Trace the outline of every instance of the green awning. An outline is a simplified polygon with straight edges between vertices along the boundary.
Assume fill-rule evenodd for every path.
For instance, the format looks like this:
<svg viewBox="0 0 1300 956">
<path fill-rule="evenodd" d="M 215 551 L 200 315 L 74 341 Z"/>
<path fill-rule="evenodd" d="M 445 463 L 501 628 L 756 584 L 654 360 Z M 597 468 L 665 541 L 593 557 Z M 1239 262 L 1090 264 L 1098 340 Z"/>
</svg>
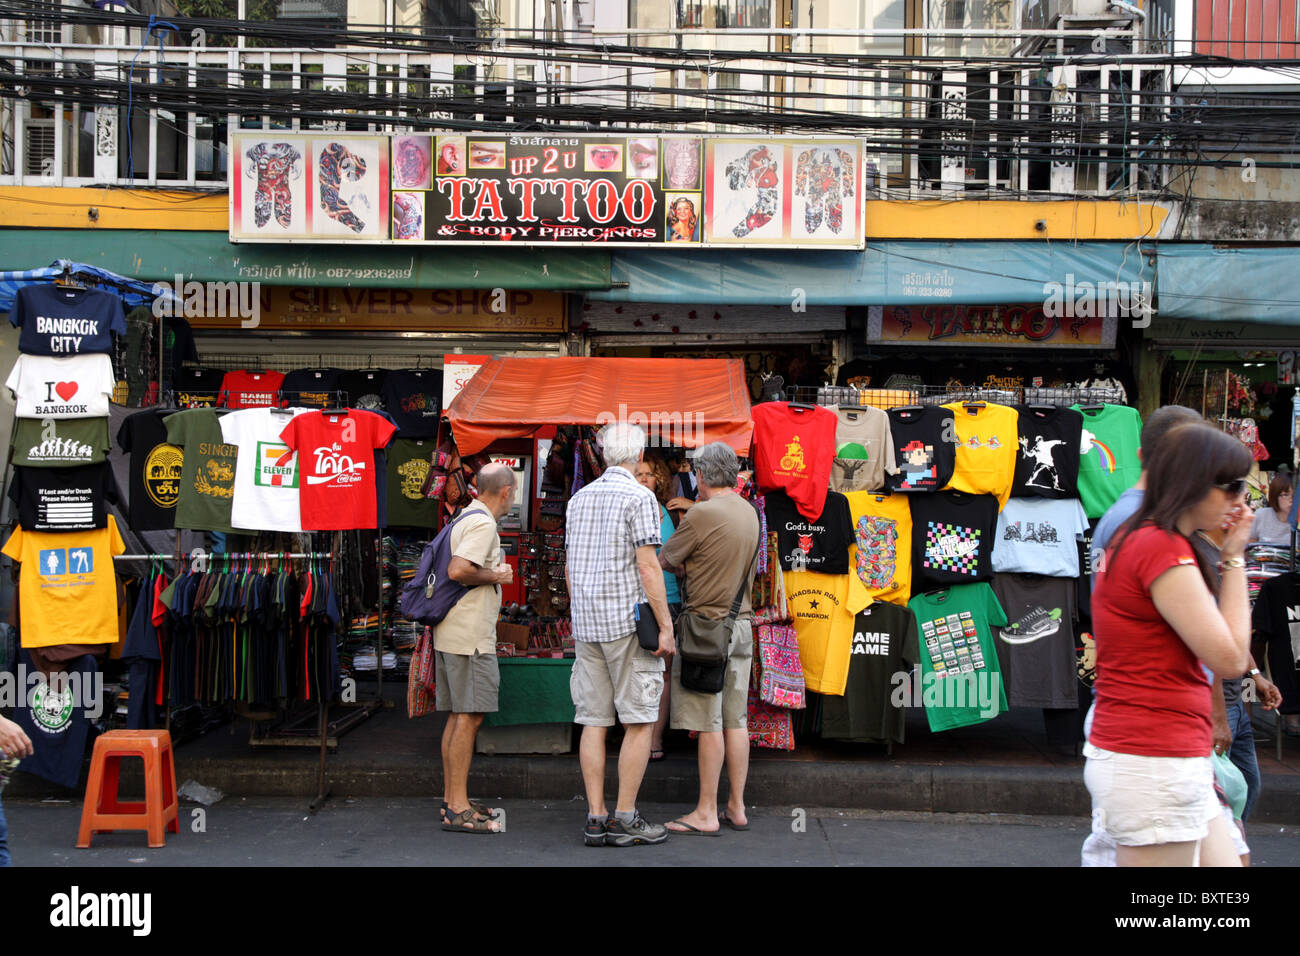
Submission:
<svg viewBox="0 0 1300 956">
<path fill-rule="evenodd" d="M 201 231 L 0 229 L 0 271 L 27 269 L 66 259 L 97 266 L 128 277 L 152 281 L 171 281 L 180 273 L 188 281 L 260 281 L 267 284 L 290 285 L 473 289 L 602 290 L 610 287 L 610 254 L 603 250 L 543 248 L 450 247 L 349 244 L 231 244 L 225 233 Z"/>
</svg>

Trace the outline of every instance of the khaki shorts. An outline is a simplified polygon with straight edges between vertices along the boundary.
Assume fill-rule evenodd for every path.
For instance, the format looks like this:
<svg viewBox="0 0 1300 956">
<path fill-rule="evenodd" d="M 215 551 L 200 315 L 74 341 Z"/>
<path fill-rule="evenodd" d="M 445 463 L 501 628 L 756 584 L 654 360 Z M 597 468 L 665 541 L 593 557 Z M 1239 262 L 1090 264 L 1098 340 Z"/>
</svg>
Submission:
<svg viewBox="0 0 1300 956">
<path fill-rule="evenodd" d="M 681 655 L 674 655 L 670 703 L 671 728 L 707 732 L 715 732 L 727 729 L 747 729 L 748 691 L 751 679 L 753 644 L 751 623 L 747 620 L 736 620 L 734 624 L 728 651 L 727 669 L 723 689 L 717 694 L 704 693 L 686 689 L 681 684 Z"/>
<path fill-rule="evenodd" d="M 663 688 L 664 662 L 639 646 L 635 633 L 614 641 L 597 643 L 579 641 L 575 643 L 575 660 L 570 680 L 571 696 L 576 710 L 575 723 L 591 726 L 613 726 L 616 716 L 623 725 L 654 723 L 658 717 L 659 703 Z"/>
<path fill-rule="evenodd" d="M 1085 745 L 1085 782 L 1092 797 L 1094 833 L 1104 831 L 1116 845 L 1138 846 L 1199 841 L 1207 835 L 1209 822 L 1220 814 L 1220 805 L 1214 791 L 1214 772 L 1210 757 L 1174 758 L 1122 754 L 1097 748 L 1089 743 Z"/>
<path fill-rule="evenodd" d="M 499 669 L 496 655 L 476 651 L 472 656 L 435 651 L 436 710 L 458 713 L 491 713 L 499 711 Z"/>
</svg>

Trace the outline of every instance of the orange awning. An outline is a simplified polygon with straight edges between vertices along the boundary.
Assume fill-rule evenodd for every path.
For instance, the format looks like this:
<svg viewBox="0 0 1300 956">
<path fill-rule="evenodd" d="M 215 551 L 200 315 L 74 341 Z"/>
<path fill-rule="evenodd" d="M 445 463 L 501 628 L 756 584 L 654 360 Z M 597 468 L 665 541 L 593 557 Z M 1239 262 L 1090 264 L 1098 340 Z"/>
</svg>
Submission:
<svg viewBox="0 0 1300 956">
<path fill-rule="evenodd" d="M 748 451 L 752 426 L 748 388 L 742 360 L 734 359 L 574 358 L 493 358 L 483 365 L 450 405 L 447 414 L 460 454 L 471 456 L 499 439 L 527 437 L 544 425 L 604 425 L 622 419 L 642 426 L 661 445 L 691 448 L 722 440 L 744 456 Z"/>
</svg>

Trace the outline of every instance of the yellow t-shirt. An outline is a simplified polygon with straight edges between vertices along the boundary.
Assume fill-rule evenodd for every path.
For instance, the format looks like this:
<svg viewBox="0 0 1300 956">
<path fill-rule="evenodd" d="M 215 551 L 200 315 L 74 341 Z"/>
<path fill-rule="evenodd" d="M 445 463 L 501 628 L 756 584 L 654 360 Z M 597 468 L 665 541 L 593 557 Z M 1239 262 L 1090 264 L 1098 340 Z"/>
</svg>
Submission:
<svg viewBox="0 0 1300 956">
<path fill-rule="evenodd" d="M 850 549 L 850 573 L 859 577 L 871 598 L 905 606 L 910 598 L 912 538 L 912 526 L 909 495 L 902 493 L 852 492 L 846 493 L 852 521 L 852 543 Z"/>
<path fill-rule="evenodd" d="M 113 644 L 119 639 L 117 588 L 113 556 L 126 552 L 113 515 L 108 515 L 105 529 L 72 533 L 29 532 L 17 526 L 0 552 L 21 564 L 19 584 L 21 646 L 25 648 L 38 648 L 69 644 Z"/>
<path fill-rule="evenodd" d="M 999 511 L 1011 495 L 1018 447 L 1018 414 L 1013 407 L 992 403 L 968 408 L 960 401 L 942 406 L 953 411 L 956 443 L 954 474 L 946 488 L 976 494 L 993 494 L 999 499 Z"/>
<path fill-rule="evenodd" d="M 872 600 L 857 574 L 840 575 L 786 571 L 784 575 L 787 598 L 798 640 L 806 687 L 809 691 L 838 696 L 845 694 L 856 614 L 871 604 Z"/>
</svg>

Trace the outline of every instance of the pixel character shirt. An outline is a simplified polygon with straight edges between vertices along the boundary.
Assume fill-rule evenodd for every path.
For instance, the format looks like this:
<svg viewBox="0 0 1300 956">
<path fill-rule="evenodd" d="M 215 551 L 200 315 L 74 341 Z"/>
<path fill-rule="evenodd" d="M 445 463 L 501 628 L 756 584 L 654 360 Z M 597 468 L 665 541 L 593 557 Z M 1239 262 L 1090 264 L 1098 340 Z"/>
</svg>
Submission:
<svg viewBox="0 0 1300 956">
<path fill-rule="evenodd" d="M 893 466 L 886 469 L 886 486 L 894 491 L 913 492 L 934 492 L 946 486 L 952 478 L 955 460 L 955 430 L 952 411 L 945 407 L 926 406 L 915 408 L 892 408 L 888 412 L 893 450 Z"/>
</svg>

